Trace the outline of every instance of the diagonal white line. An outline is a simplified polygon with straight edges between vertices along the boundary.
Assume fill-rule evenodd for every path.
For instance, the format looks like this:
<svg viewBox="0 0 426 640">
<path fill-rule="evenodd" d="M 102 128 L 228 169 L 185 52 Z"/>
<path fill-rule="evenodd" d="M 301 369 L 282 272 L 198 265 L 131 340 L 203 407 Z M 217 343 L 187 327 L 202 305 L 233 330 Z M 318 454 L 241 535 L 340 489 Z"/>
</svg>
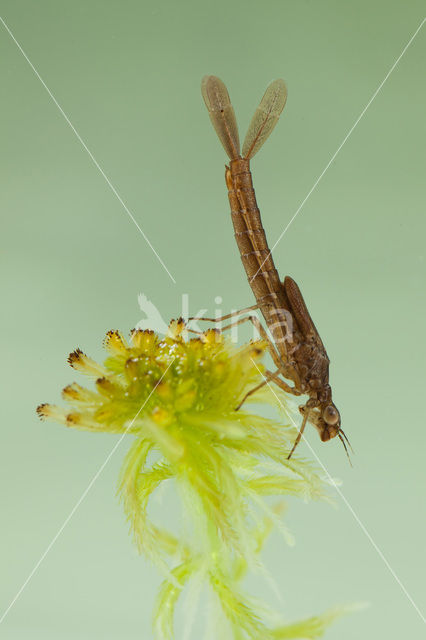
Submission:
<svg viewBox="0 0 426 640">
<path fill-rule="evenodd" d="M 278 238 L 255 274 L 251 279 L 250 284 L 261 270 L 266 261 L 267 261 L 274 250 L 307 201 L 312 194 L 327 171 L 344 145 L 384 85 L 416 37 L 426 20 L 426 18 L 424 18 L 392 66 L 358 117 L 329 161 L 294 214 Z"/>
<path fill-rule="evenodd" d="M 37 77 L 58 109 L 65 120 L 85 150 L 96 167 L 103 177 L 113 193 L 122 206 L 141 234 L 175 285 L 176 281 L 155 249 L 152 244 L 127 206 L 90 150 L 74 126 L 37 70 L 1 16 L 0 21 Z"/>
<path fill-rule="evenodd" d="M 334 487 L 348 509 L 375 550 L 414 608 L 424 623 L 426 623 L 426 618 L 418 607 L 402 582 L 365 526 L 349 502 L 335 482 L 327 469 L 309 443 L 304 434 L 302 434 L 303 440 L 326 474 L 333 487 Z M 256 362 L 252 359 L 254 365 L 262 376 L 278 402 L 290 419 L 294 427 L 299 428 L 289 413 L 285 408 L 269 381 L 263 374 Z"/>
<path fill-rule="evenodd" d="M 145 406 L 165 375 L 175 359 L 174 357 L 168 366 L 130 423 L 112 449 L 89 483 L 87 487 L 78 500 L 61 526 L 32 570 L 11 602 L 0 618 L 0 624 L 2 623 L 40 566 L 56 542 L 83 501 L 109 461 L 136 420 L 142 410 Z"/>
</svg>

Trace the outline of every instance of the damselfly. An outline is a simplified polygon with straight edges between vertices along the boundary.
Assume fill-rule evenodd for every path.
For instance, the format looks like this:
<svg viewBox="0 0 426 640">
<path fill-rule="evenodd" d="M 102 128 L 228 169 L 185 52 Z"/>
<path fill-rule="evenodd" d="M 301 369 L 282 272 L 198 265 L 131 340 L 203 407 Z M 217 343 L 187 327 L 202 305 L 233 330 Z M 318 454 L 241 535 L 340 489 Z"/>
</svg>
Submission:
<svg viewBox="0 0 426 640">
<path fill-rule="evenodd" d="M 235 235 L 244 267 L 257 304 L 244 310 L 260 309 L 272 336 L 271 341 L 256 316 L 252 315 L 237 321 L 252 320 L 263 339 L 267 340 L 276 371 L 267 371 L 263 384 L 272 381 L 291 394 L 299 396 L 305 394 L 310 397 L 299 409 L 303 417 L 299 433 L 289 454 L 289 459 L 301 438 L 307 422 L 311 423 L 317 430 L 323 442 L 338 436 L 347 452 L 345 440 L 349 443 L 341 427 L 340 414 L 332 400 L 332 392 L 329 382 L 329 358 L 297 284 L 291 277 L 287 276 L 281 282 L 268 246 L 255 196 L 250 168 L 250 161 L 267 139 L 275 126 L 286 103 L 287 91 L 283 80 L 276 80 L 269 85 L 250 123 L 241 152 L 237 123 L 228 92 L 223 82 L 215 76 L 205 76 L 202 82 L 202 94 L 215 130 L 230 160 L 226 168 L 225 176 Z M 229 314 L 213 321 L 230 319 L 234 314 Z M 284 379 L 291 381 L 291 386 Z M 248 392 L 253 393 L 258 387 Z"/>
</svg>

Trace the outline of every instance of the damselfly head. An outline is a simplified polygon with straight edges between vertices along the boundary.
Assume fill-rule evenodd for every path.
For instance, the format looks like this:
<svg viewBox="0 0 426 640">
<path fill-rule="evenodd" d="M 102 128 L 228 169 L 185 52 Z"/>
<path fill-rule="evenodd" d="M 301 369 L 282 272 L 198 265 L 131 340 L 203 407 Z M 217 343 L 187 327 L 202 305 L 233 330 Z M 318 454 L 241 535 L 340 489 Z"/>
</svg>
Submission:
<svg viewBox="0 0 426 640">
<path fill-rule="evenodd" d="M 316 428 L 322 441 L 325 442 L 337 436 L 340 430 L 340 425 L 341 421 L 339 412 L 335 406 L 330 400 L 328 402 L 318 406 L 308 408 L 303 406 L 299 408 L 303 416 L 307 410 L 309 412 L 308 419 L 311 424 Z"/>
<path fill-rule="evenodd" d="M 299 411 L 304 417 L 304 422 L 307 420 L 316 428 L 322 441 L 325 442 L 337 436 L 342 443 L 349 461 L 352 467 L 351 461 L 346 443 L 347 443 L 353 453 L 352 447 L 346 435 L 341 427 L 341 421 L 340 414 L 334 404 L 330 400 L 319 405 L 312 407 L 305 405 L 299 407 Z"/>
<path fill-rule="evenodd" d="M 321 440 L 324 442 L 329 440 L 335 437 L 338 433 L 340 429 L 340 415 L 337 409 L 333 403 L 329 401 L 325 406 L 323 405 L 320 410 L 321 411 L 320 428 L 321 428 L 320 433 Z"/>
<path fill-rule="evenodd" d="M 353 451 L 352 447 L 345 433 L 341 427 L 341 421 L 340 414 L 333 402 L 330 402 L 320 407 L 320 417 L 315 424 L 319 433 L 321 440 L 325 442 L 337 436 L 341 442 L 344 448 L 350 464 L 352 464 L 346 444 L 347 443 L 352 451 Z"/>
</svg>

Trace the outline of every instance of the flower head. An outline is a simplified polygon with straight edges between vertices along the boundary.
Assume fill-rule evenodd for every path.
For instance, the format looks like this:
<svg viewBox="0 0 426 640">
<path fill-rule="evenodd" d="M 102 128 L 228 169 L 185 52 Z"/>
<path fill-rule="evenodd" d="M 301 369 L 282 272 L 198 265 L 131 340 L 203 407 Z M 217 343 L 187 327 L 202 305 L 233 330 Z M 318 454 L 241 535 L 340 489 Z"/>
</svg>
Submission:
<svg viewBox="0 0 426 640">
<path fill-rule="evenodd" d="M 63 397 L 72 407 L 67 410 L 45 404 L 39 406 L 37 410 L 40 416 L 62 422 L 68 426 L 95 431 L 142 433 L 148 420 L 163 428 L 185 423 L 187 416 L 205 415 L 211 412 L 220 417 L 234 412 L 246 389 L 257 384 L 261 376 L 262 366 L 260 362 L 266 346 L 261 342 L 252 343 L 240 349 L 233 348 L 218 331 L 210 330 L 191 340 L 185 340 L 186 329 L 183 320 L 171 321 L 167 337 L 161 339 L 152 331 L 134 330 L 128 343 L 118 331 L 109 331 L 103 344 L 110 355 L 102 366 L 77 349 L 69 355 L 68 362 L 76 370 L 95 379 L 95 391 L 90 391 L 75 383 L 64 388 Z"/>
<path fill-rule="evenodd" d="M 247 400 L 278 405 L 284 416 L 288 408 L 287 396 L 279 390 L 271 391 L 264 381 L 262 360 L 266 347 L 263 341 L 251 342 L 240 347 L 233 346 L 219 331 L 209 330 L 189 340 L 185 323 L 181 319 L 170 323 L 167 335 L 161 339 L 151 331 L 134 330 L 128 342 L 117 330 L 108 332 L 104 344 L 109 355 L 102 366 L 77 349 L 67 359 L 73 368 L 94 379 L 94 390 L 73 383 L 62 390 L 69 409 L 42 403 L 37 410 L 40 416 L 78 429 L 135 435 L 125 459 L 119 483 L 119 490 L 137 547 L 160 566 L 166 578 L 158 599 L 156 630 L 160 638 L 172 638 L 172 617 L 177 598 L 185 583 L 196 574 L 202 574 L 220 602 L 225 616 L 235 633 L 241 628 L 245 633 L 234 637 L 263 638 L 294 637 L 290 635 L 277 635 L 264 623 L 240 590 L 239 581 L 248 567 L 259 567 L 258 555 L 264 539 L 265 522 L 275 524 L 290 539 L 277 511 L 263 499 L 268 495 L 294 494 L 305 498 L 324 498 L 323 482 L 308 462 L 297 458 L 286 460 L 295 435 L 295 429 L 247 410 L 246 393 L 260 387 Z M 186 515 L 193 524 L 189 532 L 173 534 L 152 521 L 148 514 L 149 498 L 162 483 L 174 480 Z"/>
</svg>

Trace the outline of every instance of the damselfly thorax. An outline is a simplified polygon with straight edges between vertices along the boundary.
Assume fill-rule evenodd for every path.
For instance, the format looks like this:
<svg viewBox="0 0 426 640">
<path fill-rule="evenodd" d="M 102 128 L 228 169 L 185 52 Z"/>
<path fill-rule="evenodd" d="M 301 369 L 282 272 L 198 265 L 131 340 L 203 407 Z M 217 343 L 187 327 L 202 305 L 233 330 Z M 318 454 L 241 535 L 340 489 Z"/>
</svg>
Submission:
<svg viewBox="0 0 426 640">
<path fill-rule="evenodd" d="M 225 176 L 235 236 L 245 271 L 257 303 L 249 309 L 259 308 L 273 338 L 269 343 L 269 351 L 277 368 L 277 372 L 268 372 L 265 382 L 273 381 L 286 391 L 295 395 L 308 394 L 309 400 L 299 408 L 303 418 L 299 433 L 289 454 L 289 459 L 300 440 L 307 421 L 318 430 L 322 442 L 338 436 L 346 450 L 345 435 L 341 427 L 340 415 L 332 400 L 332 392 L 329 383 L 329 359 L 323 343 L 309 313 L 299 288 L 295 281 L 288 276 L 281 282 L 268 246 L 255 196 L 249 162 L 269 136 L 278 121 L 287 99 L 287 91 L 283 80 L 276 80 L 269 85 L 250 123 L 241 152 L 237 125 L 234 112 L 226 87 L 220 79 L 214 76 L 205 76 L 202 82 L 202 94 L 215 130 L 230 160 L 226 167 Z M 258 329 L 265 340 L 266 333 L 255 316 L 248 316 Z M 231 313 L 221 319 L 231 318 Z M 289 385 L 283 378 L 294 383 Z"/>
</svg>

